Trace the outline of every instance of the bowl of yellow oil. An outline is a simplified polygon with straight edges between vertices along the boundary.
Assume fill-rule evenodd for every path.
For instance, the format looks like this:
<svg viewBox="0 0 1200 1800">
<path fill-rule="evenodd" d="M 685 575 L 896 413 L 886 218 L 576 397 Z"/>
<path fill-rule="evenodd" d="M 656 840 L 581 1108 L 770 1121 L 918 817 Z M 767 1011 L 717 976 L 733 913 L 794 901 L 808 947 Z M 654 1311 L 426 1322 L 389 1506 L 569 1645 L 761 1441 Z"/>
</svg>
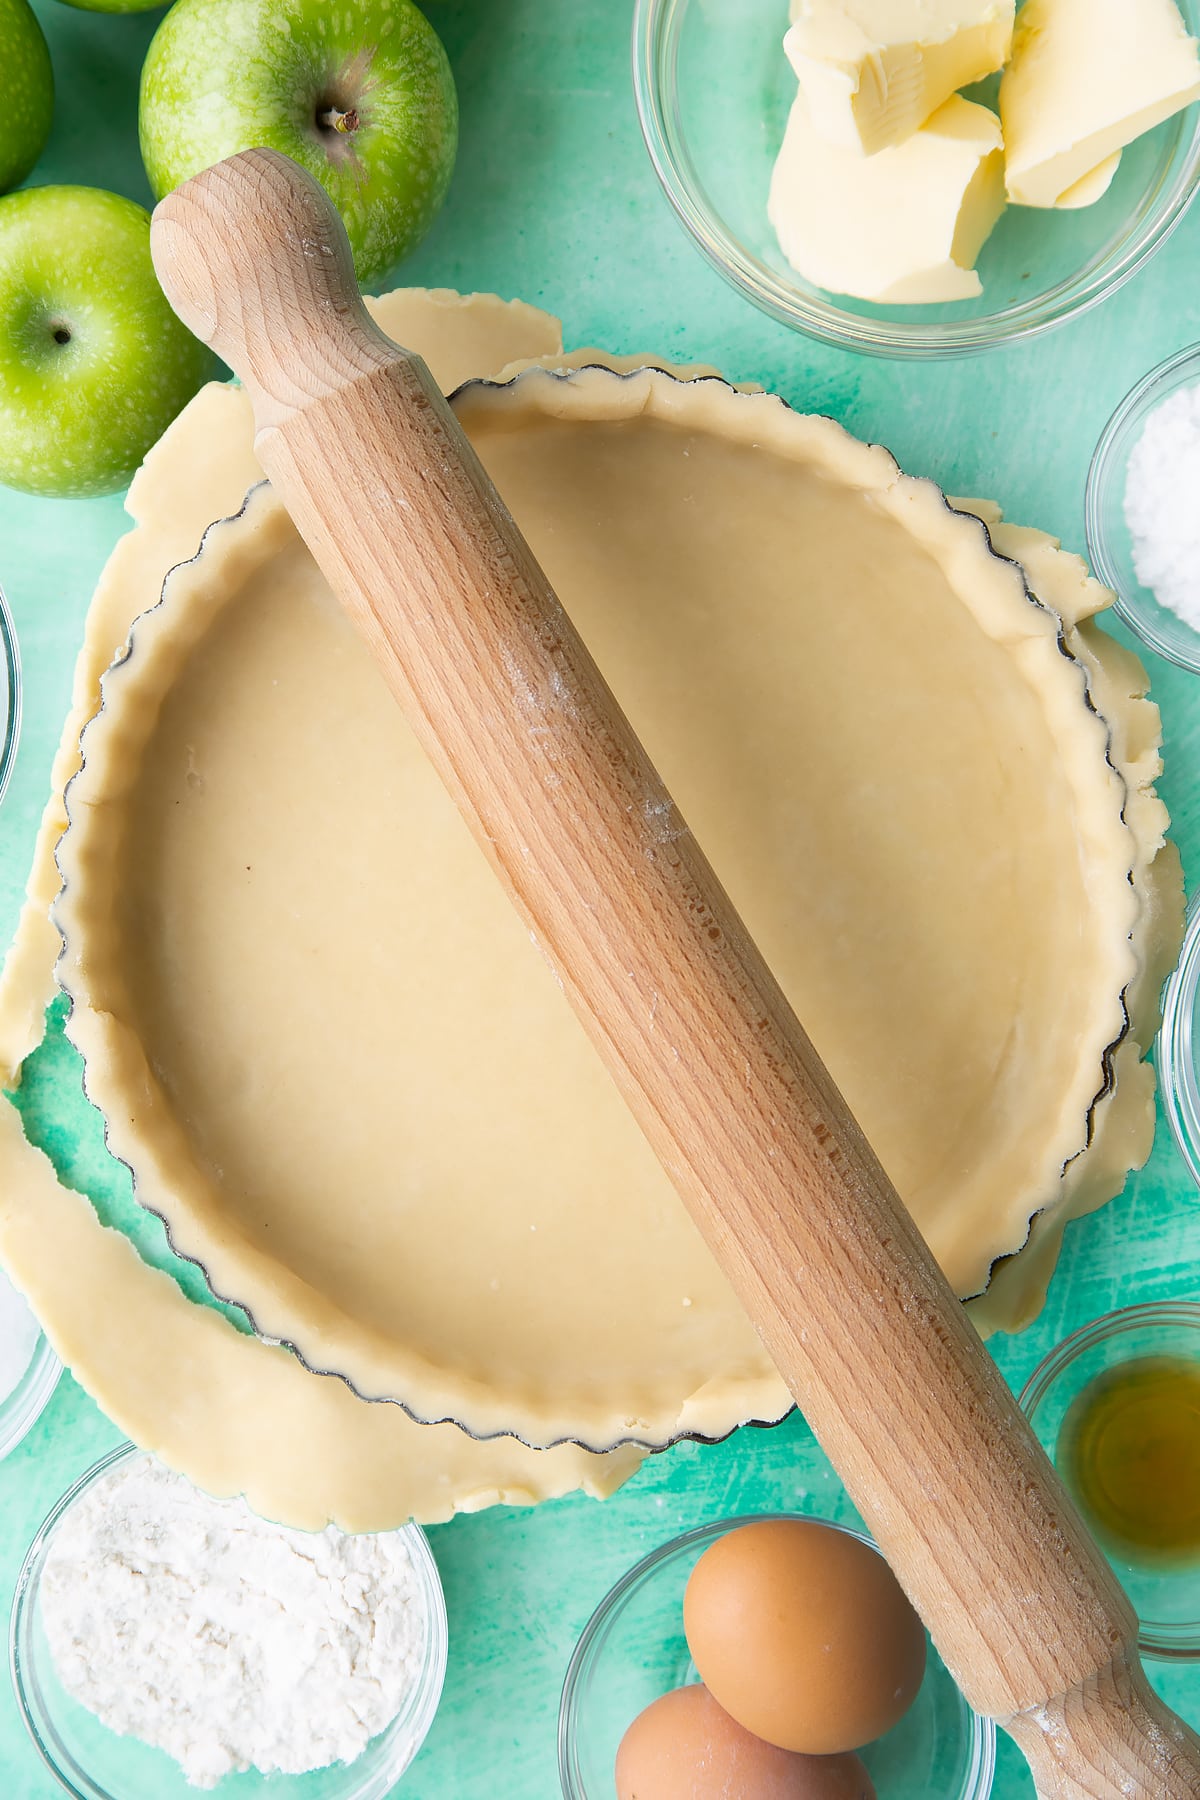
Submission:
<svg viewBox="0 0 1200 1800">
<path fill-rule="evenodd" d="M 1177 1660 L 1200 1659 L 1200 1304 L 1164 1302 L 1126 1308 L 1098 1319 L 1066 1339 L 1039 1365 L 1019 1398 L 1035 1431 L 1107 1555 L 1139 1615 L 1142 1653 Z"/>
</svg>

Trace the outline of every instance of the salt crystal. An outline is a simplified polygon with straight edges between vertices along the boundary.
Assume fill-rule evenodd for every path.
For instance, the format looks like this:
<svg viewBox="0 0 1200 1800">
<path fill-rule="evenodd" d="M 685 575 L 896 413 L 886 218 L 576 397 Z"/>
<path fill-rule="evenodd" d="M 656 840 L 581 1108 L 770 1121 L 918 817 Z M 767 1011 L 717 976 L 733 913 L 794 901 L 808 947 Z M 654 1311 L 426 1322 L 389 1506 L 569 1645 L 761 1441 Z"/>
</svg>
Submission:
<svg viewBox="0 0 1200 1800">
<path fill-rule="evenodd" d="M 1175 392 L 1150 414 L 1129 459 L 1125 498 L 1125 514 L 1133 545 L 1134 566 L 1140 583 L 1154 593 L 1157 602 L 1200 631 L 1200 384 Z"/>
<path fill-rule="evenodd" d="M 0 1400 L 5 1399 L 17 1386 L 30 1364 L 39 1336 L 39 1327 L 30 1307 L 0 1270 Z"/>
</svg>

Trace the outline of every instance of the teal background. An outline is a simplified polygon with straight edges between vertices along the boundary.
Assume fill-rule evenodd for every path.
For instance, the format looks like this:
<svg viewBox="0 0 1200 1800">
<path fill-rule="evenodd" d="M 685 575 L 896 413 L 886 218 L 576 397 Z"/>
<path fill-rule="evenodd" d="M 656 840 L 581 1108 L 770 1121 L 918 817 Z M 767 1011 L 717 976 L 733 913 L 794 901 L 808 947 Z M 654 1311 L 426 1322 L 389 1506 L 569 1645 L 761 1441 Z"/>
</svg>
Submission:
<svg viewBox="0 0 1200 1800">
<path fill-rule="evenodd" d="M 1041 341 L 942 366 L 880 363 L 819 347 L 760 316 L 708 269 L 678 229 L 643 153 L 627 66 L 631 0 L 430 0 L 428 11 L 447 42 L 461 91 L 463 143 L 445 213 L 402 273 L 406 281 L 520 295 L 563 316 L 567 341 L 710 360 L 737 378 L 762 380 L 799 407 L 828 412 L 954 492 L 992 495 L 1013 519 L 1047 528 L 1079 550 L 1087 458 L 1111 409 L 1145 369 L 1200 335 L 1200 212 L 1187 222 L 1137 282 L 1090 316 Z M 580 1499 L 465 1518 L 431 1533 L 447 1589 L 452 1647 L 445 1699 L 430 1738 L 402 1787 L 411 1800 L 551 1800 L 557 1792 L 554 1717 L 569 1651 L 591 1609 L 626 1566 L 679 1529 L 736 1511 L 801 1506 L 843 1519 L 854 1515 L 801 1420 L 768 1432 L 744 1431 L 716 1449 L 682 1445 L 656 1459 L 604 1506 Z M 0 490 L 0 575 L 16 616 L 26 677 L 26 723 L 13 785 L 0 813 L 0 943 L 14 927 L 86 608 L 98 570 L 127 521 L 118 498 L 84 502 L 40 501 Z M 1113 1206 L 1071 1228 L 1045 1313 L 1025 1335 L 992 1346 L 1015 1386 L 1067 1331 L 1120 1303 L 1194 1295 L 1200 1251 L 1198 1199 L 1163 1124 L 1151 1162 Z M 54 135 L 32 181 L 105 185 L 149 204 L 136 146 L 136 75 L 159 14 L 111 18 L 34 0 L 50 41 L 59 91 Z M 59 1492 L 117 1440 L 117 1433 L 68 1377 L 32 1435 L 0 1468 L 0 1601 L 5 1603 L 28 1541 Z M 77 1066 L 62 1041 L 52 1041 L 31 1072 L 25 1103 L 33 1132 L 111 1217 L 127 1217 L 128 1197 L 79 1098 Z M 1200 812 L 1195 804 L 1200 694 L 1190 676 L 1150 659 L 1169 749 L 1163 788 L 1191 878 L 1200 867 Z M 58 1790 L 29 1747 L 8 1688 L 0 1686 L 0 1794 L 7 1800 L 48 1800 Z M 1153 1677 L 1184 1714 L 1200 1725 L 1200 1671 L 1152 1668 Z M 1010 1800 L 1033 1793 L 1019 1756 L 1004 1743 L 996 1794 Z"/>
</svg>

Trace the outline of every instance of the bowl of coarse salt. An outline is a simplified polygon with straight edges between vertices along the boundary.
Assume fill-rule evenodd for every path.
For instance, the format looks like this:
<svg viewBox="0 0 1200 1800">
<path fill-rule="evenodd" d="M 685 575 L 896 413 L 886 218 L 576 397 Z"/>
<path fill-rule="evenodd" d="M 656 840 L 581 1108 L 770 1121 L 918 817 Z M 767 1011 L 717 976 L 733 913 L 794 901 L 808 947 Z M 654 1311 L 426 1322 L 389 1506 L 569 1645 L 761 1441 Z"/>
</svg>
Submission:
<svg viewBox="0 0 1200 1800">
<path fill-rule="evenodd" d="M 1184 668 L 1200 673 L 1200 346 L 1191 346 L 1154 369 L 1130 393 L 1113 414 L 1100 439 L 1088 475 L 1085 511 L 1089 551 L 1095 574 L 1116 593 L 1116 611 L 1149 647 Z"/>
<path fill-rule="evenodd" d="M 424 1533 L 415 1524 L 384 1533 L 303 1532 L 264 1522 L 240 1499 L 216 1500 L 128 1444 L 98 1463 L 59 1500 L 33 1541 L 18 1579 L 11 1620 L 10 1661 L 18 1706 L 37 1751 L 65 1791 L 79 1800 L 176 1800 L 204 1789 L 224 1800 L 385 1800 L 416 1754 L 436 1713 L 447 1664 L 446 1610 L 438 1571 Z"/>
</svg>

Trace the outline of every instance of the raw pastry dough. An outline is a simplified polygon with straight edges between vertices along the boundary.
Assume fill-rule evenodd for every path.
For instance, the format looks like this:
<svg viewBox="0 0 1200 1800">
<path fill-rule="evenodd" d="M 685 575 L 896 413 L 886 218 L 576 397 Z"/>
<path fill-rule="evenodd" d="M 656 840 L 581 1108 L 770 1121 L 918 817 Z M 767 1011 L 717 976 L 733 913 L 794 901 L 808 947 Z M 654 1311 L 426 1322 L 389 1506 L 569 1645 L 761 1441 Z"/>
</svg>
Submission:
<svg viewBox="0 0 1200 1800">
<path fill-rule="evenodd" d="M 570 1445 L 539 1453 L 507 1438 L 481 1445 L 454 1427 L 415 1426 L 398 1407 L 365 1405 L 340 1381 L 311 1376 L 286 1352 L 239 1333 L 214 1310 L 190 1303 L 167 1272 L 145 1266 L 121 1234 L 103 1227 L 88 1202 L 59 1184 L 47 1159 L 26 1141 L 13 1105 L 0 1100 L 0 1258 L 31 1300 L 56 1349 L 94 1399 L 132 1438 L 215 1494 L 243 1492 L 261 1514 L 300 1528 L 387 1529 L 413 1516 L 428 1524 L 496 1503 L 529 1504 L 577 1489 L 603 1497 L 630 1475 L 642 1459 L 633 1448 L 598 1457 Z M 99 703 L 101 674 L 126 638 L 134 615 L 155 602 L 167 568 L 192 553 L 209 521 L 237 509 L 246 488 L 262 476 L 252 454 L 250 411 L 238 389 L 213 386 L 202 391 L 149 455 L 126 503 L 138 526 L 116 546 L 89 611 L 72 704 L 38 843 L 25 911 L 0 984 L 0 1074 L 9 1089 L 41 1035 L 60 941 L 48 914 L 59 880 L 52 852 L 65 823 L 61 789 L 79 765 L 79 732 Z M 520 303 L 409 290 L 369 302 L 386 330 L 416 346 L 448 389 L 478 370 L 560 351 L 558 322 Z"/>
<path fill-rule="evenodd" d="M 526 1505 L 579 1489 L 603 1498 L 638 1468 L 643 1454 L 629 1447 L 599 1457 L 571 1444 L 537 1452 L 508 1437 L 480 1444 L 454 1425 L 415 1425 L 398 1406 L 368 1406 L 338 1379 L 313 1376 L 284 1350 L 239 1333 L 213 1309 L 188 1302 L 165 1273 L 142 1264 L 124 1236 L 100 1225 L 87 1202 L 60 1185 L 49 1162 L 24 1139 L 13 1106 L 0 1100 L 0 1255 L 31 1301 L 62 1358 L 111 1418 L 142 1446 L 216 1495 L 243 1493 L 258 1513 L 299 1529 L 319 1529 L 331 1521 L 348 1530 L 388 1530 L 413 1517 L 430 1524 L 495 1504 Z"/>
<path fill-rule="evenodd" d="M 63 981 L 112 1148 L 135 1169 L 140 1199 L 169 1219 L 175 1246 L 313 1367 L 345 1373 L 361 1393 L 542 1445 L 569 1435 L 598 1448 L 778 1417 L 788 1395 L 499 888 L 269 489 L 177 572 L 105 682 L 61 847 Z M 960 1294 L 978 1294 L 1042 1211 L 1037 1286 L 1065 1212 L 1104 1199 L 1150 1144 L 1150 1080 L 1138 1063 L 1172 875 L 1146 884 L 1166 818 L 1149 788 L 1157 761 L 1157 712 L 1121 693 L 1124 656 L 1031 598 L 1018 567 L 993 556 L 984 527 L 834 425 L 718 383 L 588 369 L 464 389 L 459 416 Z M 1015 1274 L 996 1316 L 1027 1303 Z M 1088 1140 L 1108 1147 L 1097 1192 Z M 1029 533 L 1031 560 L 1055 554 Z"/>
</svg>

